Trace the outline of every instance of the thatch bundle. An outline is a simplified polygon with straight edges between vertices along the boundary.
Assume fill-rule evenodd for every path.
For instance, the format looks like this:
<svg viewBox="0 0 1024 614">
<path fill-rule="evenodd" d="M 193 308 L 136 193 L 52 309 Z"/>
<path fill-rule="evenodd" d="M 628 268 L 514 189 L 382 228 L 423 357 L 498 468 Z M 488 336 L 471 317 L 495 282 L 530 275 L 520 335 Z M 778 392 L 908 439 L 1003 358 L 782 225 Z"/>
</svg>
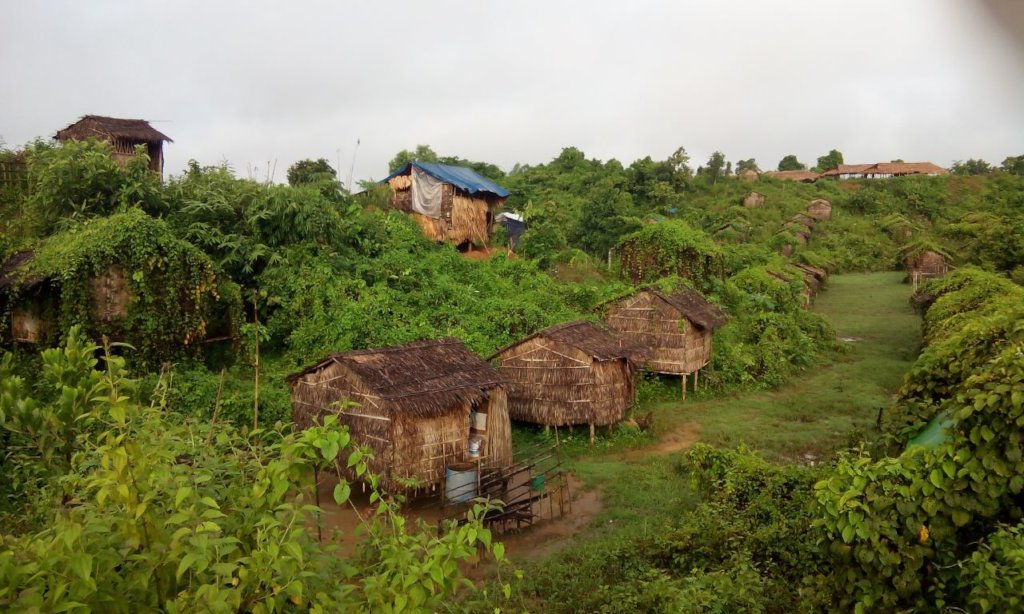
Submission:
<svg viewBox="0 0 1024 614">
<path fill-rule="evenodd" d="M 632 296 L 611 303 L 607 311 L 606 322 L 610 328 L 618 332 L 626 342 L 641 346 L 649 351 L 649 359 L 645 368 L 654 372 L 679 375 L 694 373 L 708 364 L 712 351 L 713 331 L 727 320 L 725 315 L 696 291 L 684 288 L 672 294 L 667 294 L 651 289 L 642 289 Z"/>
<path fill-rule="evenodd" d="M 414 212 L 410 214 L 421 228 L 425 234 L 430 240 L 440 242 L 445 240 L 447 236 L 447 225 L 444 219 L 434 218 L 418 213 Z"/>
<path fill-rule="evenodd" d="M 496 353 L 492 358 L 497 360 L 501 373 L 509 382 L 509 416 L 516 420 L 551 426 L 560 426 L 577 424 L 608 425 L 620 422 L 635 399 L 634 376 L 639 364 L 647 357 L 642 350 L 629 346 L 621 339 L 589 322 L 577 321 L 555 326 L 538 332 Z"/>
<path fill-rule="evenodd" d="M 400 175 L 391 178 L 388 182 L 389 186 L 394 190 L 406 190 L 411 188 L 412 181 L 410 175 Z"/>
<path fill-rule="evenodd" d="M 287 378 L 292 387 L 293 420 L 298 430 L 319 423 L 328 412 L 337 415 L 342 423 L 348 425 L 354 444 L 372 448 L 374 456 L 369 469 L 380 477 L 384 488 L 392 491 L 402 489 L 404 480 L 413 479 L 421 486 L 434 485 L 443 480 L 447 466 L 469 460 L 468 446 L 471 432 L 483 438 L 482 457 L 489 466 L 504 466 L 511 462 L 511 436 L 505 392 L 499 372 L 468 350 L 456 339 L 443 339 L 387 348 L 355 351 L 333 355 Z M 470 428 L 471 412 L 486 414 L 486 429 L 476 433 Z"/>
<path fill-rule="evenodd" d="M 746 208 L 756 208 L 762 206 L 765 202 L 765 196 L 756 192 L 751 192 L 742 199 L 742 206 Z"/>
<path fill-rule="evenodd" d="M 829 200 L 821 198 L 810 201 L 806 209 L 808 216 L 818 221 L 825 221 L 830 220 L 832 212 L 832 206 Z"/>
<path fill-rule="evenodd" d="M 451 226 L 448 233 L 448 239 L 457 244 L 477 241 L 485 244 L 489 235 L 488 202 L 482 198 L 475 198 L 455 191 L 452 198 L 451 219 Z"/>
</svg>

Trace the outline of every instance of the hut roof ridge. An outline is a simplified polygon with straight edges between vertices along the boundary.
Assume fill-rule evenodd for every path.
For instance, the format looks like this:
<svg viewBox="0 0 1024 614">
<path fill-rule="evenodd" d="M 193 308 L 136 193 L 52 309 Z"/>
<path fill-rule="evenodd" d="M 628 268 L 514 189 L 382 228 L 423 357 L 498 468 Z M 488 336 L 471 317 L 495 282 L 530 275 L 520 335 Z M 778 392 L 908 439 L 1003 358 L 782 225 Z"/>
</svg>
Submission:
<svg viewBox="0 0 1024 614">
<path fill-rule="evenodd" d="M 331 363 L 338 363 L 348 368 L 380 399 L 386 401 L 405 400 L 400 404 L 393 404 L 391 408 L 426 415 L 450 405 L 445 399 L 455 398 L 460 401 L 475 400 L 481 396 L 482 390 L 506 382 L 498 370 L 471 352 L 456 338 L 445 338 L 436 340 L 420 341 L 401 345 L 352 351 L 332 354 L 303 370 L 288 376 L 285 380 L 292 382 Z"/>
<path fill-rule="evenodd" d="M 702 328 L 709 330 L 713 330 L 726 322 L 728 318 L 720 309 L 711 303 L 700 293 L 692 289 L 684 287 L 674 292 L 668 294 L 652 288 L 644 288 L 649 292 L 674 308 L 687 318 Z"/>
<path fill-rule="evenodd" d="M 115 118 L 95 115 L 85 115 L 75 122 L 57 132 L 54 138 L 58 140 L 70 139 L 83 139 L 91 137 L 105 138 L 110 137 L 117 137 L 148 142 L 162 141 L 173 142 L 171 138 L 152 127 L 147 120 Z"/>
<path fill-rule="evenodd" d="M 499 197 L 504 198 L 508 197 L 510 193 L 507 189 L 479 174 L 471 168 L 444 164 L 418 161 L 413 161 L 406 164 L 380 181 L 379 183 L 386 183 L 394 177 L 405 174 L 414 167 L 440 181 L 451 184 L 471 194 L 482 192 L 492 193 Z"/>
<path fill-rule="evenodd" d="M 541 337 L 573 346 L 597 360 L 602 361 L 624 358 L 634 362 L 641 362 L 646 359 L 643 349 L 629 345 L 624 345 L 617 335 L 588 320 L 576 320 L 555 325 L 538 331 L 499 350 L 488 359 L 492 359 L 510 348 L 535 338 Z"/>
</svg>

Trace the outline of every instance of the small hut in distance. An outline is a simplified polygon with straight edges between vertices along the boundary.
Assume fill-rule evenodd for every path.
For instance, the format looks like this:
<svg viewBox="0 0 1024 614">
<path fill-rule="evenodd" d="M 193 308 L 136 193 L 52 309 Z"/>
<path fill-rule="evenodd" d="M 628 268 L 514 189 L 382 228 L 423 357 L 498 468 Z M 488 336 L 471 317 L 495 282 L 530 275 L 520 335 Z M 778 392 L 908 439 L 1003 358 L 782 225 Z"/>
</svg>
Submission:
<svg viewBox="0 0 1024 614">
<path fill-rule="evenodd" d="M 293 422 L 299 430 L 320 423 L 327 413 L 336 414 L 341 423 L 349 426 L 352 442 L 371 448 L 375 454 L 368 469 L 381 478 L 382 488 L 393 491 L 405 489 L 408 480 L 414 480 L 421 486 L 435 487 L 444 480 L 447 467 L 468 461 L 478 461 L 492 467 L 504 467 L 512 463 L 511 434 L 505 389 L 498 371 L 452 338 L 334 354 L 290 376 Z"/>
<path fill-rule="evenodd" d="M 162 176 L 164 161 L 162 148 L 164 142 L 174 142 L 170 138 L 152 127 L 146 120 L 136 119 L 122 119 L 92 115 L 86 115 L 76 122 L 57 132 L 54 138 L 61 142 L 72 140 L 80 141 L 92 138 L 109 143 L 113 149 L 113 159 L 123 166 L 134 155 L 136 146 L 145 145 L 150 161 L 149 168 Z"/>
<path fill-rule="evenodd" d="M 725 314 L 694 290 L 687 288 L 668 294 L 649 288 L 640 290 L 631 296 L 615 301 L 608 306 L 606 320 L 608 326 L 619 333 L 626 342 L 642 346 L 650 352 L 646 367 L 648 371 L 682 376 L 684 399 L 687 375 L 693 374 L 695 387 L 699 370 L 707 365 L 712 355 L 713 331 L 727 321 Z"/>
<path fill-rule="evenodd" d="M 498 212 L 509 195 L 508 190 L 481 176 L 470 168 L 433 163 L 412 161 L 380 181 L 389 185 L 393 191 L 388 206 L 412 215 L 429 239 L 440 242 L 449 241 L 460 247 L 469 246 L 475 241 L 486 243 L 490 236 Z"/>
<path fill-rule="evenodd" d="M 915 250 L 913 244 L 904 248 L 904 264 L 907 274 L 907 281 L 910 281 L 915 291 L 916 291 L 921 282 L 945 276 L 951 267 L 948 260 L 948 256 L 937 249 L 927 249 L 922 245 L 918 245 Z"/>
<path fill-rule="evenodd" d="M 630 346 L 614 335 L 590 322 L 576 321 L 547 328 L 497 352 L 491 359 L 496 361 L 500 371 L 509 384 L 509 415 L 514 420 L 557 427 L 589 423 L 592 443 L 595 426 L 616 424 L 622 420 L 635 399 L 634 377 L 645 356 L 643 351 Z"/>
</svg>

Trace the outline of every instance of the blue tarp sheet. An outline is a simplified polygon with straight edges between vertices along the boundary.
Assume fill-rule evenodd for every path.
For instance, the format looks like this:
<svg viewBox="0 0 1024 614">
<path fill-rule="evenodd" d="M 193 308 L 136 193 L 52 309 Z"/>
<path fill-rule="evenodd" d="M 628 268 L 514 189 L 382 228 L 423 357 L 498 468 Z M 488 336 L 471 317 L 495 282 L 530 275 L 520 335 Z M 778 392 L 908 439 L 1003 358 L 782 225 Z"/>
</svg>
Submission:
<svg viewBox="0 0 1024 614">
<path fill-rule="evenodd" d="M 456 186 L 472 194 L 480 192 L 488 192 L 503 198 L 509 196 L 509 191 L 501 186 L 483 177 L 471 169 L 464 167 L 452 166 L 434 163 L 415 161 L 404 166 L 379 182 L 384 184 L 394 177 L 408 173 L 411 166 L 415 165 L 417 169 L 439 180 Z"/>
</svg>

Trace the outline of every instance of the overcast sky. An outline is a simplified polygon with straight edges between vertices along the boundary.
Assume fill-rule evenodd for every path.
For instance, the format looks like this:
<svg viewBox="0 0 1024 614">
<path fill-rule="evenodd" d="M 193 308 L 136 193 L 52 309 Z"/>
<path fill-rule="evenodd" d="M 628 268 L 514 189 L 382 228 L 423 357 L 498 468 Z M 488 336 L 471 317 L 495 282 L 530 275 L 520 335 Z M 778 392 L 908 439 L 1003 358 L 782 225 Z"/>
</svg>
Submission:
<svg viewBox="0 0 1024 614">
<path fill-rule="evenodd" d="M 191 158 L 210 165 L 226 160 L 241 177 L 276 164 L 275 180 L 283 181 L 287 167 L 297 159 L 325 157 L 346 177 L 355 155 L 354 179 L 381 178 L 395 152 L 428 143 L 439 154 L 493 162 L 508 170 L 515 163 L 545 163 L 570 144 L 590 157 L 628 162 L 648 155 L 661 160 L 683 145 L 698 165 L 718 148 L 731 160 L 755 157 L 762 168 L 772 168 L 789 152 L 809 164 L 833 147 L 843 151 L 847 162 L 930 160 L 947 167 L 953 160 L 980 157 L 999 164 L 1006 156 L 1024 154 L 1024 44 L 977 0 L 757 0 L 430 2 L 323 1 L 319 2 L 100 1 L 34 2 L 6 1 L 0 26 L 0 136 L 12 147 L 52 133 L 85 114 L 147 119 L 176 141 L 166 148 L 167 170 L 177 174 Z"/>
</svg>

